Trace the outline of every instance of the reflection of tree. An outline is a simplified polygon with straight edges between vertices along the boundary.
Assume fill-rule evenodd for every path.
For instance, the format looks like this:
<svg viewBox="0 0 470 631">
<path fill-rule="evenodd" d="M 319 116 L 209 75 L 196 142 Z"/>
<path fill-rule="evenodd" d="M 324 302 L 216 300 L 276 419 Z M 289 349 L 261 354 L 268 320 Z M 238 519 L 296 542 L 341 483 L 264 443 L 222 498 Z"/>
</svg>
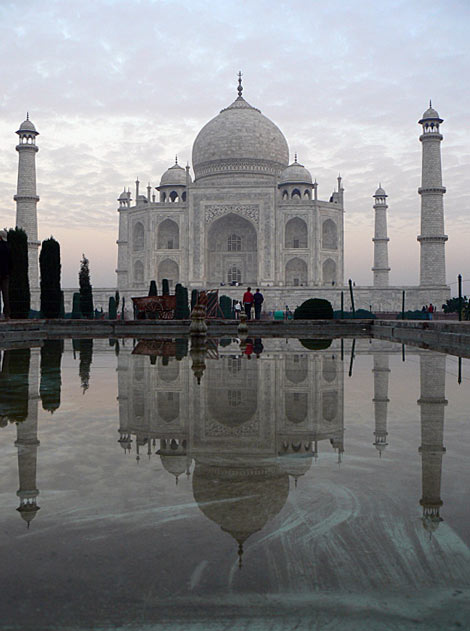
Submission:
<svg viewBox="0 0 470 631">
<path fill-rule="evenodd" d="M 64 348 L 64 344 L 63 340 L 45 340 L 41 350 L 41 371 L 40 394 L 43 409 L 52 413 L 60 407 L 61 389 L 61 361 Z"/>
<path fill-rule="evenodd" d="M 0 419 L 5 422 L 6 418 L 11 422 L 22 422 L 27 418 L 28 414 L 29 369 L 30 363 L 30 349 L 13 349 L 4 351 L 2 367 L 0 374 Z"/>
<path fill-rule="evenodd" d="M 79 350 L 79 373 L 83 394 L 89 388 L 90 368 L 92 362 L 93 348 L 93 339 L 81 339 L 79 340 L 75 340 L 77 349 Z"/>
</svg>

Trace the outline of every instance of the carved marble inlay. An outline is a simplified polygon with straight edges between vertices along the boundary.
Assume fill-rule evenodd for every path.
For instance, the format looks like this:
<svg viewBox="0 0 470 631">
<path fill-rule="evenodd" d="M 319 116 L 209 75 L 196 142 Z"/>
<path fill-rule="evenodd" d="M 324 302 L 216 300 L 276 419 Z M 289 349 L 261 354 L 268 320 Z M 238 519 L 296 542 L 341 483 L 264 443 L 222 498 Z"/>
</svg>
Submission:
<svg viewBox="0 0 470 631">
<path fill-rule="evenodd" d="M 230 213 L 236 213 L 251 220 L 258 225 L 259 221 L 259 205 L 254 205 L 227 204 L 223 205 L 206 205 L 204 218 L 207 224 L 220 217 Z"/>
<path fill-rule="evenodd" d="M 207 420 L 205 426 L 205 434 L 207 437 L 230 436 L 258 436 L 259 432 L 259 419 L 254 419 L 244 423 L 235 427 L 228 427 L 213 420 Z"/>
</svg>

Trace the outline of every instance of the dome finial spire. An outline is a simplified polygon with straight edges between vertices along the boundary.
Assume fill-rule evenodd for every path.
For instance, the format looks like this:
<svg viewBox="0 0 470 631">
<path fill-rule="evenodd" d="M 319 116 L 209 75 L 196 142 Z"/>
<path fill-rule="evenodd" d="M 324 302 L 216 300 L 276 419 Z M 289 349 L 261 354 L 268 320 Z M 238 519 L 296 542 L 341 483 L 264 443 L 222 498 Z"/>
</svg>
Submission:
<svg viewBox="0 0 470 631">
<path fill-rule="evenodd" d="M 29 120 L 29 111 L 27 111 L 26 120 Z"/>
<path fill-rule="evenodd" d="M 294 161 L 296 164 L 298 160 L 297 159 L 297 152 L 296 151 L 294 157 Z"/>
<path fill-rule="evenodd" d="M 178 157 L 179 156 L 175 155 L 175 163 L 177 166 L 178 162 Z"/>
<path fill-rule="evenodd" d="M 430 109 L 432 106 L 432 101 L 430 98 L 429 105 Z"/>
<path fill-rule="evenodd" d="M 242 96 L 243 89 L 242 82 L 242 73 L 243 72 L 239 71 L 238 76 L 238 86 L 237 91 L 238 89 L 238 95 L 240 99 Z"/>
</svg>

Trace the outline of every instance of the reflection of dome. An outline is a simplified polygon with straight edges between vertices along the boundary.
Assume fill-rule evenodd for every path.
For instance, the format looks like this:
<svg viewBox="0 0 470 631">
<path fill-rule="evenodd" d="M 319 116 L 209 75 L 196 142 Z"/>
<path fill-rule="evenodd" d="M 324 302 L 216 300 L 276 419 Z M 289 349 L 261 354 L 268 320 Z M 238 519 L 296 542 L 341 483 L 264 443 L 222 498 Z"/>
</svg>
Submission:
<svg viewBox="0 0 470 631">
<path fill-rule="evenodd" d="M 187 465 L 187 456 L 183 454 L 179 455 L 172 455 L 160 454 L 162 464 L 166 471 L 173 475 L 177 478 L 186 471 Z"/>
<path fill-rule="evenodd" d="M 192 159 L 196 178 L 214 175 L 246 174 L 250 175 L 277 176 L 288 163 L 289 155 L 287 141 L 279 128 L 258 110 L 247 103 L 241 95 L 230 106 L 224 109 L 204 126 L 194 141 Z"/>
<path fill-rule="evenodd" d="M 164 172 L 161 178 L 160 187 L 165 186 L 186 186 L 186 170 L 176 163 Z"/>
<path fill-rule="evenodd" d="M 295 162 L 289 165 L 282 173 L 280 177 L 280 184 L 294 184 L 298 183 L 303 184 L 312 184 L 312 177 L 309 171 L 295 159 Z"/>
<path fill-rule="evenodd" d="M 298 478 L 306 474 L 309 470 L 312 464 L 313 454 L 311 451 L 308 455 L 294 455 L 290 454 L 281 456 L 278 461 L 280 468 L 295 479 L 296 483 Z"/>
<path fill-rule="evenodd" d="M 222 530 L 228 533 L 241 545 L 253 534 L 263 529 L 267 522 L 276 516 L 281 510 L 286 502 L 289 490 L 289 482 L 288 475 L 273 467 L 247 466 L 246 468 L 225 466 L 208 466 L 197 463 L 193 476 L 193 495 L 204 515 L 220 526 Z"/>
</svg>

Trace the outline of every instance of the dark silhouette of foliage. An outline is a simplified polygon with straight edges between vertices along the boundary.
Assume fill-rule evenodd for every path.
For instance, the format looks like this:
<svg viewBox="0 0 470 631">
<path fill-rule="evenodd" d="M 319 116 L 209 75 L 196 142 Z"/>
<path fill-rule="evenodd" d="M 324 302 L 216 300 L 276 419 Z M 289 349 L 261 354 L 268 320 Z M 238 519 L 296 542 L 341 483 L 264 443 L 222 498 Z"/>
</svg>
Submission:
<svg viewBox="0 0 470 631">
<path fill-rule="evenodd" d="M 183 286 L 184 296 L 184 304 L 183 315 L 183 319 L 188 319 L 190 316 L 189 301 L 189 297 L 188 290 L 187 288 Z"/>
<path fill-rule="evenodd" d="M 232 342 L 231 338 L 223 338 L 221 339 L 220 340 L 220 346 L 225 347 L 229 346 Z"/>
<path fill-rule="evenodd" d="M 82 255 L 82 259 L 80 263 L 79 279 L 80 295 L 80 309 L 82 316 L 88 319 L 93 319 L 94 312 L 93 305 L 92 287 L 90 280 L 89 261 L 83 253 Z"/>
<path fill-rule="evenodd" d="M 198 291 L 197 289 L 193 289 L 191 293 L 191 311 L 193 310 L 197 303 L 198 299 Z"/>
<path fill-rule="evenodd" d="M 10 274 L 9 287 L 10 307 L 11 317 L 17 319 L 24 319 L 28 318 L 30 310 L 30 290 L 28 272 L 28 249 L 26 232 L 20 228 L 15 228 L 8 231 L 7 240 L 11 248 L 12 268 Z"/>
<path fill-rule="evenodd" d="M 121 316 L 121 320 L 124 320 L 125 318 L 125 297 L 124 295 L 122 299 Z"/>
<path fill-rule="evenodd" d="M 115 295 L 116 310 L 118 310 L 120 302 L 120 294 L 118 290 L 116 290 Z"/>
<path fill-rule="evenodd" d="M 447 300 L 446 303 L 442 305 L 442 310 L 443 308 L 444 313 L 458 313 L 460 308 L 459 301 L 459 297 L 454 297 Z M 469 307 L 469 301 L 467 296 L 462 296 L 462 308 L 465 313 Z"/>
<path fill-rule="evenodd" d="M 61 277 L 60 246 L 58 242 L 52 237 L 43 241 L 39 258 L 40 272 L 40 295 L 41 313 L 44 318 L 58 318 L 60 314 L 61 298 L 61 290 L 60 281 Z"/>
<path fill-rule="evenodd" d="M 331 304 L 327 299 L 308 299 L 295 309 L 294 315 L 294 319 L 333 319 L 333 310 Z"/>
<path fill-rule="evenodd" d="M 182 359 L 188 355 L 188 339 L 186 338 L 176 338 L 175 343 L 175 356 L 178 361 L 182 360 Z"/>
<path fill-rule="evenodd" d="M 93 352 L 93 339 L 78 339 L 79 359 L 79 373 L 83 395 L 89 387 L 90 373 L 90 367 L 92 362 Z"/>
<path fill-rule="evenodd" d="M 41 349 L 41 362 L 40 367 L 41 371 L 40 394 L 43 409 L 52 413 L 60 407 L 61 395 L 61 361 L 64 348 L 64 344 L 63 340 L 45 340 Z"/>
<path fill-rule="evenodd" d="M 167 296 L 165 295 L 169 295 L 169 283 L 168 279 L 163 279 L 162 282 L 162 295 Z"/>
<path fill-rule="evenodd" d="M 65 305 L 64 294 L 63 290 L 61 290 L 60 295 L 60 307 L 59 318 L 64 319 L 65 317 Z"/>
<path fill-rule="evenodd" d="M 113 320 L 117 318 L 117 307 L 115 298 L 112 295 L 109 299 L 108 310 L 108 315 L 109 319 L 113 319 Z"/>
<path fill-rule="evenodd" d="M 337 319 L 376 319 L 376 315 L 368 310 L 364 309 L 357 309 L 354 314 L 352 311 L 343 311 L 342 315 L 340 310 L 334 311 L 334 318 Z M 401 318 L 401 312 L 400 315 Z"/>
<path fill-rule="evenodd" d="M 176 301 L 175 314 L 175 319 L 185 319 L 189 317 L 188 298 L 188 294 L 187 289 L 178 283 L 175 288 Z"/>
<path fill-rule="evenodd" d="M 71 315 L 72 319 L 80 319 L 82 316 L 80 309 L 80 294 L 79 292 L 75 292 L 74 294 L 73 292 L 73 298 L 72 313 Z"/>
<path fill-rule="evenodd" d="M 157 296 L 158 294 L 158 292 L 156 282 L 155 280 L 151 280 L 150 283 L 149 291 L 148 296 Z"/>
<path fill-rule="evenodd" d="M 232 302 L 231 298 L 225 295 L 222 295 L 219 300 L 220 307 L 222 311 L 224 318 L 229 319 L 232 317 Z"/>
<path fill-rule="evenodd" d="M 330 347 L 332 340 L 330 339 L 299 339 L 300 343 L 308 350 L 324 350 Z"/>
<path fill-rule="evenodd" d="M 13 349 L 4 351 L 2 365 L 0 375 L 0 424 L 3 425 L 8 421 L 17 423 L 25 421 L 28 415 L 29 387 L 30 349 Z"/>
</svg>

